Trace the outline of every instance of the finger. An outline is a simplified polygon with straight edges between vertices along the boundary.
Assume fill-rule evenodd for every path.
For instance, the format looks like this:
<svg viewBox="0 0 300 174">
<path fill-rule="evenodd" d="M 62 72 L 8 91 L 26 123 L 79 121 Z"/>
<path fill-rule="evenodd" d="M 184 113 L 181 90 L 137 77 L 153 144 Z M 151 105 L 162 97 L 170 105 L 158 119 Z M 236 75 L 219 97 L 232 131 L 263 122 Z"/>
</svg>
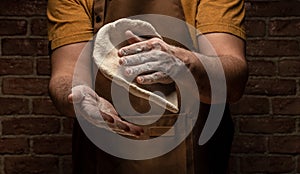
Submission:
<svg viewBox="0 0 300 174">
<path fill-rule="evenodd" d="M 150 54 L 149 55 L 150 51 L 149 53 L 141 53 L 139 54 L 126 56 L 119 59 L 119 63 L 120 65 L 129 66 L 137 65 L 156 60 L 155 57 Z"/>
<path fill-rule="evenodd" d="M 127 132 L 130 131 L 129 125 L 124 122 L 120 120 L 116 120 L 116 125 L 118 128 L 123 130 Z"/>
<path fill-rule="evenodd" d="M 129 44 L 133 44 L 139 42 L 146 40 L 134 34 L 132 31 L 128 30 L 125 32 L 125 35 Z"/>
<path fill-rule="evenodd" d="M 136 126 L 130 123 L 126 122 L 122 120 L 117 120 L 115 123 L 115 124 L 108 123 L 107 125 L 114 131 L 117 133 L 123 134 L 126 135 L 130 135 L 139 136 L 144 133 L 144 132 L 143 128 Z M 126 134 L 123 133 L 126 132 Z"/>
<path fill-rule="evenodd" d="M 102 116 L 103 120 L 104 120 L 110 123 L 114 123 L 115 121 L 113 117 L 111 115 L 104 112 L 100 111 L 100 115 Z"/>
<path fill-rule="evenodd" d="M 133 125 L 131 125 L 129 126 L 130 130 L 129 132 L 130 132 L 138 136 L 142 135 L 144 133 L 144 129 L 141 127 Z"/>
<path fill-rule="evenodd" d="M 135 34 L 130 30 L 127 30 L 125 33 L 125 35 L 129 44 L 133 44 L 139 42 L 151 39 L 153 38 L 157 38 L 162 39 L 162 37 L 158 35 L 147 35 L 139 36 Z"/>
<path fill-rule="evenodd" d="M 109 131 L 110 130 L 111 130 L 120 135 L 128 136 L 138 138 L 141 134 L 138 135 L 130 132 L 127 132 L 118 128 L 114 127 L 110 127 Z"/>
<path fill-rule="evenodd" d="M 138 74 L 148 73 L 152 71 L 154 71 L 158 68 L 155 67 L 156 63 L 150 62 L 144 64 L 133 66 L 127 67 L 125 70 L 125 75 L 129 76 L 140 75 Z"/>
<path fill-rule="evenodd" d="M 143 41 L 139 42 L 138 42 L 124 47 L 118 50 L 118 54 L 120 57 L 125 56 L 136 54 L 141 52 L 148 51 L 152 49 L 152 46 L 150 45 L 148 40 Z"/>
<path fill-rule="evenodd" d="M 155 72 L 151 74 L 139 76 L 137 78 L 137 82 L 141 84 L 152 84 L 156 83 L 169 84 L 173 82 L 172 78 L 167 75 L 166 73 L 162 72 L 158 71 L 160 72 Z"/>
<path fill-rule="evenodd" d="M 67 98 L 68 102 L 70 103 L 74 103 L 73 96 L 73 94 L 69 94 Z"/>
<path fill-rule="evenodd" d="M 112 117 L 119 118 L 118 115 L 118 114 L 113 105 L 105 99 L 101 97 L 99 97 L 97 98 L 98 106 L 100 109 L 102 111 L 106 113 L 109 113 Z"/>
<path fill-rule="evenodd" d="M 151 50 L 159 50 L 167 52 L 170 50 L 170 45 L 166 44 L 162 39 L 158 38 L 154 37 L 156 38 L 154 38 L 147 40 L 135 43 L 128 46 L 126 46 L 122 48 L 118 51 L 118 54 L 120 57 L 135 54 Z"/>
<path fill-rule="evenodd" d="M 85 105 L 81 107 L 80 112 L 82 116 L 88 120 L 89 120 L 93 123 L 96 123 L 103 120 L 111 124 L 113 124 L 115 121 L 114 116 L 113 116 L 110 114 L 100 111 L 99 111 L 98 107 L 92 104 L 88 105 Z M 117 117 L 116 115 L 115 117 Z"/>
</svg>

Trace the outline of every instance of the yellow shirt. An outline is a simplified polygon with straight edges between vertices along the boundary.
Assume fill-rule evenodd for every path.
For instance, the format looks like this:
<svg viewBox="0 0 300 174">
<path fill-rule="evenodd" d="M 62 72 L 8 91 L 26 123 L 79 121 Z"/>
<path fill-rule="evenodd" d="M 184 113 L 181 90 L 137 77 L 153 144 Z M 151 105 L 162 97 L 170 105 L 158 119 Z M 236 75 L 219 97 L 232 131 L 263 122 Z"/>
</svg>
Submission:
<svg viewBox="0 0 300 174">
<path fill-rule="evenodd" d="M 92 12 L 93 4 L 93 0 L 48 0 L 48 7 L 47 11 L 48 21 L 48 33 L 49 41 L 51 41 L 51 49 L 53 50 L 64 45 L 92 40 L 93 34 L 92 24 L 93 18 Z M 181 0 L 185 16 L 187 22 L 192 25 L 203 34 L 217 32 L 223 32 L 232 34 L 245 40 L 245 32 L 243 24 L 245 12 L 243 0 Z"/>
</svg>

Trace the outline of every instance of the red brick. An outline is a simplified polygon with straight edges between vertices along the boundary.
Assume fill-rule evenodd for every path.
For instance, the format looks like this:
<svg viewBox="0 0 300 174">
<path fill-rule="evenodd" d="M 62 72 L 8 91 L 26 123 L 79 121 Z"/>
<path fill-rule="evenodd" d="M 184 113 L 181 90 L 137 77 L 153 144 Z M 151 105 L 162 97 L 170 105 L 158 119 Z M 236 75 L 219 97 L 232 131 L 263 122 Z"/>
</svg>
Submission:
<svg viewBox="0 0 300 174">
<path fill-rule="evenodd" d="M 32 146 L 34 153 L 41 154 L 61 154 L 59 155 L 66 154 L 71 154 L 72 149 L 72 145 L 71 136 L 48 136 L 46 137 L 38 137 L 31 139 L 33 140 L 33 144 Z"/>
<path fill-rule="evenodd" d="M 267 151 L 267 137 L 263 136 L 254 136 L 242 135 L 238 135 L 240 136 L 235 136 L 234 139 L 232 148 L 232 152 L 235 153 L 262 153 Z"/>
<path fill-rule="evenodd" d="M 29 113 L 29 101 L 28 99 L 12 98 L 0 98 L 0 115 L 4 115 L 19 114 L 25 114 Z"/>
<path fill-rule="evenodd" d="M 230 174 L 236 174 L 239 170 L 239 166 L 238 164 L 239 158 L 236 156 L 231 155 L 229 161 L 229 166 L 228 166 Z"/>
<path fill-rule="evenodd" d="M 244 95 L 240 101 L 236 103 L 231 105 L 231 108 L 232 114 L 250 114 L 248 115 L 255 114 L 268 114 L 269 112 L 269 102 L 267 98 L 259 97 L 245 97 Z"/>
<path fill-rule="evenodd" d="M 39 56 L 48 55 L 48 43 L 47 39 L 43 39 L 27 38 L 4 38 L 6 39 L 2 39 L 2 55 L 8 55 L 12 56 L 13 55 L 32 56 Z"/>
<path fill-rule="evenodd" d="M 272 104 L 273 112 L 274 114 L 291 115 L 299 115 L 300 113 L 300 98 L 275 98 L 273 99 L 272 100 Z"/>
<path fill-rule="evenodd" d="M 279 74 L 280 76 L 284 76 L 299 77 L 300 75 L 300 60 L 281 60 L 278 65 L 279 69 Z"/>
<path fill-rule="evenodd" d="M 21 20 L 7 19 L 0 19 L 0 36 L 4 36 L 21 35 L 26 35 L 27 31 L 27 21 L 25 20 L 19 19 Z"/>
<path fill-rule="evenodd" d="M 29 143 L 28 139 L 24 138 L 1 138 L 0 141 L 0 153 L 3 154 L 18 154 L 27 153 L 29 150 Z"/>
<path fill-rule="evenodd" d="M 63 170 L 63 174 L 72 174 L 72 160 L 71 156 L 68 156 L 63 158 L 62 166 Z"/>
<path fill-rule="evenodd" d="M 276 74 L 276 65 L 273 61 L 259 60 L 251 60 L 253 61 L 248 61 L 249 75 L 252 76 L 275 76 Z"/>
<path fill-rule="evenodd" d="M 298 131 L 296 132 L 300 133 L 300 119 L 298 119 L 297 124 L 297 129 Z"/>
<path fill-rule="evenodd" d="M 20 118 L 12 118 L 4 119 L 2 122 L 2 134 L 5 135 L 10 135 L 27 134 L 31 135 L 44 134 L 50 134 L 59 133 L 60 129 L 60 120 L 57 118 L 46 118 L 48 117 L 43 118 L 24 117 Z"/>
<path fill-rule="evenodd" d="M 267 95 L 271 96 L 280 95 L 296 95 L 297 85 L 295 80 L 275 79 L 268 79 L 262 78 L 256 79 L 258 78 L 254 79 L 249 79 L 246 87 L 245 94 L 260 95 Z"/>
<path fill-rule="evenodd" d="M 15 0 L 1 0 L 0 2 L 0 6 L 3 8 L 0 8 L 0 15 L 3 16 L 28 16 L 43 15 L 43 17 L 46 13 L 47 1 L 45 0 L 22 0 L 22 3 L 19 2 L 21 1 Z"/>
<path fill-rule="evenodd" d="M 41 59 L 37 59 L 37 74 L 40 75 L 49 75 L 51 74 L 50 59 L 51 58 L 39 58 Z"/>
<path fill-rule="evenodd" d="M 291 16 L 300 16 L 299 5 L 300 7 L 300 2 L 298 1 L 270 1 L 264 0 L 266 1 L 262 1 L 250 0 L 252 1 L 248 1 L 246 7 L 246 16 L 249 17 L 271 17 L 276 16 L 280 17 Z"/>
<path fill-rule="evenodd" d="M 45 18 L 39 18 L 37 19 L 32 19 L 31 24 L 31 35 L 38 36 L 46 36 L 47 34 L 47 19 Z"/>
<path fill-rule="evenodd" d="M 63 132 L 67 134 L 71 134 L 73 131 L 73 127 L 74 119 L 72 118 L 65 118 L 63 121 Z"/>
<path fill-rule="evenodd" d="M 300 94 L 300 81 L 298 81 L 298 94 Z"/>
<path fill-rule="evenodd" d="M 266 32 L 266 26 L 265 21 L 261 20 L 246 20 L 245 22 L 245 26 L 246 32 L 248 37 L 252 37 L 265 36 Z"/>
<path fill-rule="evenodd" d="M 4 160 L 4 166 L 5 174 L 58 174 L 59 172 L 59 161 L 57 157 L 41 157 L 21 156 L 14 156 L 12 157 L 5 157 Z"/>
<path fill-rule="evenodd" d="M 60 115 L 60 114 L 55 107 L 52 102 L 49 98 L 43 98 L 39 99 L 33 99 L 33 114 L 37 114 L 52 115 Z"/>
<path fill-rule="evenodd" d="M 241 161 L 241 171 L 247 173 L 269 173 L 267 172 L 274 173 L 288 173 L 293 171 L 295 167 L 295 164 L 293 158 L 289 156 L 253 156 L 249 157 L 243 157 Z"/>
<path fill-rule="evenodd" d="M 239 121 L 239 128 L 240 132 L 249 133 L 264 133 L 268 134 L 273 133 L 292 133 L 296 131 L 295 122 L 296 120 L 293 118 L 285 118 L 267 117 L 263 117 L 259 118 L 255 117 L 248 117 L 246 118 L 240 118 Z"/>
<path fill-rule="evenodd" d="M 248 40 L 247 43 L 247 55 L 252 56 L 298 56 L 300 53 L 299 44 L 297 40 Z"/>
<path fill-rule="evenodd" d="M 297 169 L 297 173 L 298 171 L 300 174 L 300 157 L 298 155 L 297 167 L 298 165 Z"/>
<path fill-rule="evenodd" d="M 300 34 L 300 20 L 298 19 L 290 19 L 280 20 L 276 19 L 278 20 L 271 20 L 269 23 L 269 32 L 270 36 L 299 36 Z"/>
<path fill-rule="evenodd" d="M 29 59 L 0 59 L 0 75 L 26 75 L 33 74 L 33 60 Z"/>
<path fill-rule="evenodd" d="M 49 79 L 47 78 L 4 78 L 2 84 L 2 88 L 3 94 L 23 95 L 48 95 L 48 89 Z"/>
<path fill-rule="evenodd" d="M 286 136 L 274 136 L 270 137 L 269 144 L 269 151 L 273 153 L 277 153 L 292 154 L 299 154 L 300 152 L 300 136 L 296 136 L 288 135 L 290 136 L 284 135 Z"/>
</svg>

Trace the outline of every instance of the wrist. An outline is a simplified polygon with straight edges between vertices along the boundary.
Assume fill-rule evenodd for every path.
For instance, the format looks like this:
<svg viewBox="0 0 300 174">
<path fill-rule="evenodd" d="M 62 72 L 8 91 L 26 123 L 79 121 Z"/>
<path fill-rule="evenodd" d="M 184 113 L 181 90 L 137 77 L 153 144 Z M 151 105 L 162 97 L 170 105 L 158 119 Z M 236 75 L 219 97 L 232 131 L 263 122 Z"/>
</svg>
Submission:
<svg viewBox="0 0 300 174">
<path fill-rule="evenodd" d="M 49 90 L 50 96 L 55 106 L 60 113 L 66 116 L 70 116 L 71 117 L 75 116 L 73 106 L 73 104 L 69 102 L 69 96 L 71 93 L 72 82 L 72 78 L 67 76 L 62 76 L 64 77 L 52 77 L 50 80 L 49 86 Z"/>
</svg>

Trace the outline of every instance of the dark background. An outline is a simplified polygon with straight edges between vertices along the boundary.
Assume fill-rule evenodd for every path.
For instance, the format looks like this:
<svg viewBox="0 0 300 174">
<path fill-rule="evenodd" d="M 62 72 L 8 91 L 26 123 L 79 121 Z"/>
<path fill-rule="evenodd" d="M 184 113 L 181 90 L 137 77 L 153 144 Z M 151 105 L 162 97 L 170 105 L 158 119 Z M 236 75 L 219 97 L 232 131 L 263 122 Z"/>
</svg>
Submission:
<svg viewBox="0 0 300 174">
<path fill-rule="evenodd" d="M 239 103 L 231 106 L 236 128 L 236 134 L 233 145 L 230 166 L 231 174 L 258 173 L 300 173 L 300 59 L 300 1 L 288 1 L 246 0 L 246 26 L 248 35 L 247 44 L 247 58 L 249 62 L 250 75 L 245 94 Z M 0 0 L 0 7 L 0 139 L 0 174 L 20 173 L 25 174 L 41 173 L 52 174 L 67 174 L 71 172 L 71 142 L 72 120 L 61 116 L 54 107 L 48 95 L 48 86 L 50 71 L 50 63 L 48 55 L 47 42 L 46 0 Z"/>
</svg>

